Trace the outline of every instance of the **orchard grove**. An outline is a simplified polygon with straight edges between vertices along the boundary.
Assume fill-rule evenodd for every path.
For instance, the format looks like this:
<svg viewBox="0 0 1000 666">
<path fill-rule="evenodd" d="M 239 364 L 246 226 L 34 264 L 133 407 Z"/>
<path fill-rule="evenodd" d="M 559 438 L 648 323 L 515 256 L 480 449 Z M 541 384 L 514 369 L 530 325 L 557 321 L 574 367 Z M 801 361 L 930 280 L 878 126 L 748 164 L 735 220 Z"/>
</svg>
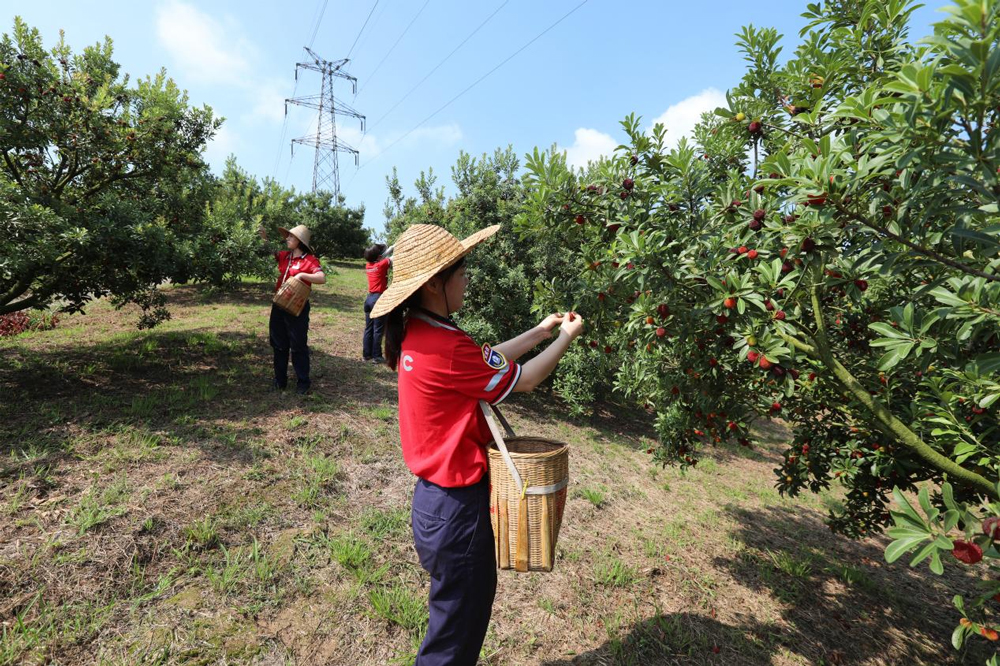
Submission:
<svg viewBox="0 0 1000 666">
<path fill-rule="evenodd" d="M 857 538 L 890 528 L 889 561 L 908 555 L 940 574 L 946 561 L 984 566 L 997 557 L 1000 453 L 997 418 L 1000 323 L 1000 131 L 1000 2 L 959 0 L 929 38 L 911 43 L 906 25 L 914 3 L 894 0 L 809 5 L 801 43 L 782 65 L 777 32 L 747 26 L 737 38 L 749 67 L 742 81 L 727 94 L 727 106 L 703 117 L 692 138 L 666 151 L 664 126 L 645 131 L 633 115 L 621 123 L 628 140 L 613 157 L 575 172 L 558 151 L 536 151 L 527 159 L 527 203 L 519 224 L 525 233 L 566 235 L 586 291 L 580 294 L 552 283 L 547 302 L 557 309 L 571 304 L 589 315 L 592 354 L 614 357 L 616 390 L 655 411 L 661 445 L 651 452 L 661 464 L 695 465 L 705 447 L 727 443 L 752 447 L 751 424 L 780 416 L 794 432 L 777 475 L 778 488 L 790 495 L 842 485 L 843 505 L 829 516 L 833 530 Z M 953 640 L 957 648 L 972 633 L 996 641 L 995 606 L 1000 586 L 994 575 L 976 600 L 955 599 L 962 616 Z M 921 514 L 903 494 L 918 491 Z"/>
</svg>

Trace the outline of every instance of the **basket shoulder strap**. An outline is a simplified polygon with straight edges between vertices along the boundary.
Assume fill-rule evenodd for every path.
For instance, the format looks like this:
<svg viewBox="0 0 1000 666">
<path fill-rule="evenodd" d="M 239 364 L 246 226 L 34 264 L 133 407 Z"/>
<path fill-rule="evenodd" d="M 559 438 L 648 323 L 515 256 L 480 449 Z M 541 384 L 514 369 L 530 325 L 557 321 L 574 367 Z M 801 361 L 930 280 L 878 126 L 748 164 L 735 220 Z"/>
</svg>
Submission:
<svg viewBox="0 0 1000 666">
<path fill-rule="evenodd" d="M 489 404 L 490 408 L 503 428 L 508 438 L 514 438 L 516 435 L 512 428 L 506 419 L 495 405 Z"/>
<path fill-rule="evenodd" d="M 479 405 L 483 413 L 489 428 L 495 440 L 508 469 L 516 485 L 516 487 L 523 490 L 523 483 L 520 475 L 510 455 L 505 443 L 503 435 L 492 416 L 491 412 L 486 401 L 480 400 Z M 508 432 L 513 435 L 509 425 L 505 422 Z M 496 415 L 500 416 L 498 410 Z"/>
</svg>

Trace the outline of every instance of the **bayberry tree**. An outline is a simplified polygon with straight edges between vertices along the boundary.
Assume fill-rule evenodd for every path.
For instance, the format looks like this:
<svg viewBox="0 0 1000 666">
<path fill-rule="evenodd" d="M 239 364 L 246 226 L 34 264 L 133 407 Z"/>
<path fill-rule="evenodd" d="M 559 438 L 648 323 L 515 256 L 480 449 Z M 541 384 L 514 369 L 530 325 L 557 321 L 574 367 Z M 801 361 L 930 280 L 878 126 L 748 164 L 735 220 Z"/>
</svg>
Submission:
<svg viewBox="0 0 1000 666">
<path fill-rule="evenodd" d="M 95 297 L 110 295 L 122 302 L 136 302 L 145 307 L 153 320 L 161 313 L 154 288 L 164 280 L 188 275 L 193 240 L 203 237 L 202 213 L 211 188 L 211 178 L 202 159 L 202 150 L 220 124 L 208 107 L 192 108 L 185 94 L 162 72 L 132 83 L 112 57 L 111 39 L 74 54 L 62 40 L 50 50 L 45 50 L 39 32 L 15 18 L 13 30 L 0 39 L 0 314 L 45 306 L 57 298 L 69 310 L 78 309 Z"/>
<path fill-rule="evenodd" d="M 536 151 L 528 160 L 529 211 L 521 221 L 527 231 L 569 233 L 587 293 L 552 292 L 553 305 L 574 305 L 591 316 L 598 346 L 611 346 L 619 360 L 618 390 L 655 409 L 661 443 L 654 456 L 662 463 L 695 464 L 705 446 L 730 442 L 752 446 L 751 423 L 781 416 L 793 433 L 777 475 L 777 487 L 789 495 L 841 485 L 846 489 L 843 507 L 829 516 L 832 528 L 855 538 L 893 526 L 889 560 L 916 551 L 912 563 L 926 561 L 939 573 L 950 553 L 963 563 L 1000 555 L 992 544 L 1000 530 L 978 528 L 984 518 L 996 515 L 1000 466 L 997 407 L 1000 396 L 1000 178 L 1000 137 L 1000 4 L 995 0 L 959 0 L 929 38 L 913 44 L 906 29 L 913 3 L 857 0 L 810 5 L 802 42 L 786 62 L 780 63 L 780 37 L 773 29 L 744 28 L 738 43 L 750 66 L 742 81 L 727 94 L 728 106 L 703 119 L 691 140 L 665 151 L 665 127 L 644 128 L 632 115 L 622 123 L 628 142 L 585 176 L 568 168 L 562 154 Z M 921 487 L 925 513 L 889 510 L 894 487 L 899 500 Z M 996 638 L 985 616 L 958 627 Z"/>
</svg>

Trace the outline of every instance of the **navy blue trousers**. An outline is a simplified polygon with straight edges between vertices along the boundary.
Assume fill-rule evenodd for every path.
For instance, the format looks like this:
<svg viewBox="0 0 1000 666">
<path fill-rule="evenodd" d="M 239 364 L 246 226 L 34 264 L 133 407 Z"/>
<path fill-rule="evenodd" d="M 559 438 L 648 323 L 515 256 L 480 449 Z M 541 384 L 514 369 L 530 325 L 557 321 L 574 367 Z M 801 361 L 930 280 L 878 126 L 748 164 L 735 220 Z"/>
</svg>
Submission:
<svg viewBox="0 0 1000 666">
<path fill-rule="evenodd" d="M 382 345 L 384 317 L 374 318 L 370 317 L 370 313 L 381 295 L 381 293 L 369 293 L 364 303 L 365 325 L 363 341 L 363 358 L 366 360 L 383 357 L 382 350 Z"/>
<path fill-rule="evenodd" d="M 289 353 L 296 376 L 299 388 L 306 389 L 310 386 L 310 369 L 309 350 L 307 345 L 309 322 L 310 303 L 307 301 L 303 311 L 296 317 L 273 305 L 270 313 L 269 328 L 270 343 L 274 352 L 274 380 L 276 385 L 282 388 L 287 387 Z"/>
<path fill-rule="evenodd" d="M 486 474 L 479 483 L 463 488 L 444 488 L 421 479 L 416 483 L 411 515 L 415 546 L 421 565 L 431 576 L 429 600 L 430 617 L 428 629 L 414 666 L 475 666 L 487 631 L 496 590 L 497 578 L 493 533 L 489 511 L 489 480 Z"/>
</svg>

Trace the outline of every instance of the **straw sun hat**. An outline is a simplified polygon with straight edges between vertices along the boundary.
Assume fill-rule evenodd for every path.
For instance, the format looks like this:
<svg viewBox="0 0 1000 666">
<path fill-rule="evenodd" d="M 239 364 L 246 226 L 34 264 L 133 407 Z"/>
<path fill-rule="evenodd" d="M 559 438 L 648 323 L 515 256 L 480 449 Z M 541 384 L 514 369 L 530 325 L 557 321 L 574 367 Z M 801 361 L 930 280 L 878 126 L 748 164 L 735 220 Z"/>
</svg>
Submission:
<svg viewBox="0 0 1000 666">
<path fill-rule="evenodd" d="M 282 237 L 286 238 L 291 235 L 299 240 L 307 249 L 311 250 L 311 231 L 304 225 L 299 225 L 289 230 L 289 229 L 279 227 L 278 230 Z"/>
<path fill-rule="evenodd" d="M 390 286 L 380 297 L 371 311 L 370 317 L 379 317 L 389 313 L 438 273 L 469 253 L 475 246 L 493 235 L 500 229 L 500 225 L 495 225 L 479 231 L 461 241 L 441 227 L 435 225 L 417 224 L 408 228 L 395 243 L 393 255 L 393 280 Z"/>
</svg>

